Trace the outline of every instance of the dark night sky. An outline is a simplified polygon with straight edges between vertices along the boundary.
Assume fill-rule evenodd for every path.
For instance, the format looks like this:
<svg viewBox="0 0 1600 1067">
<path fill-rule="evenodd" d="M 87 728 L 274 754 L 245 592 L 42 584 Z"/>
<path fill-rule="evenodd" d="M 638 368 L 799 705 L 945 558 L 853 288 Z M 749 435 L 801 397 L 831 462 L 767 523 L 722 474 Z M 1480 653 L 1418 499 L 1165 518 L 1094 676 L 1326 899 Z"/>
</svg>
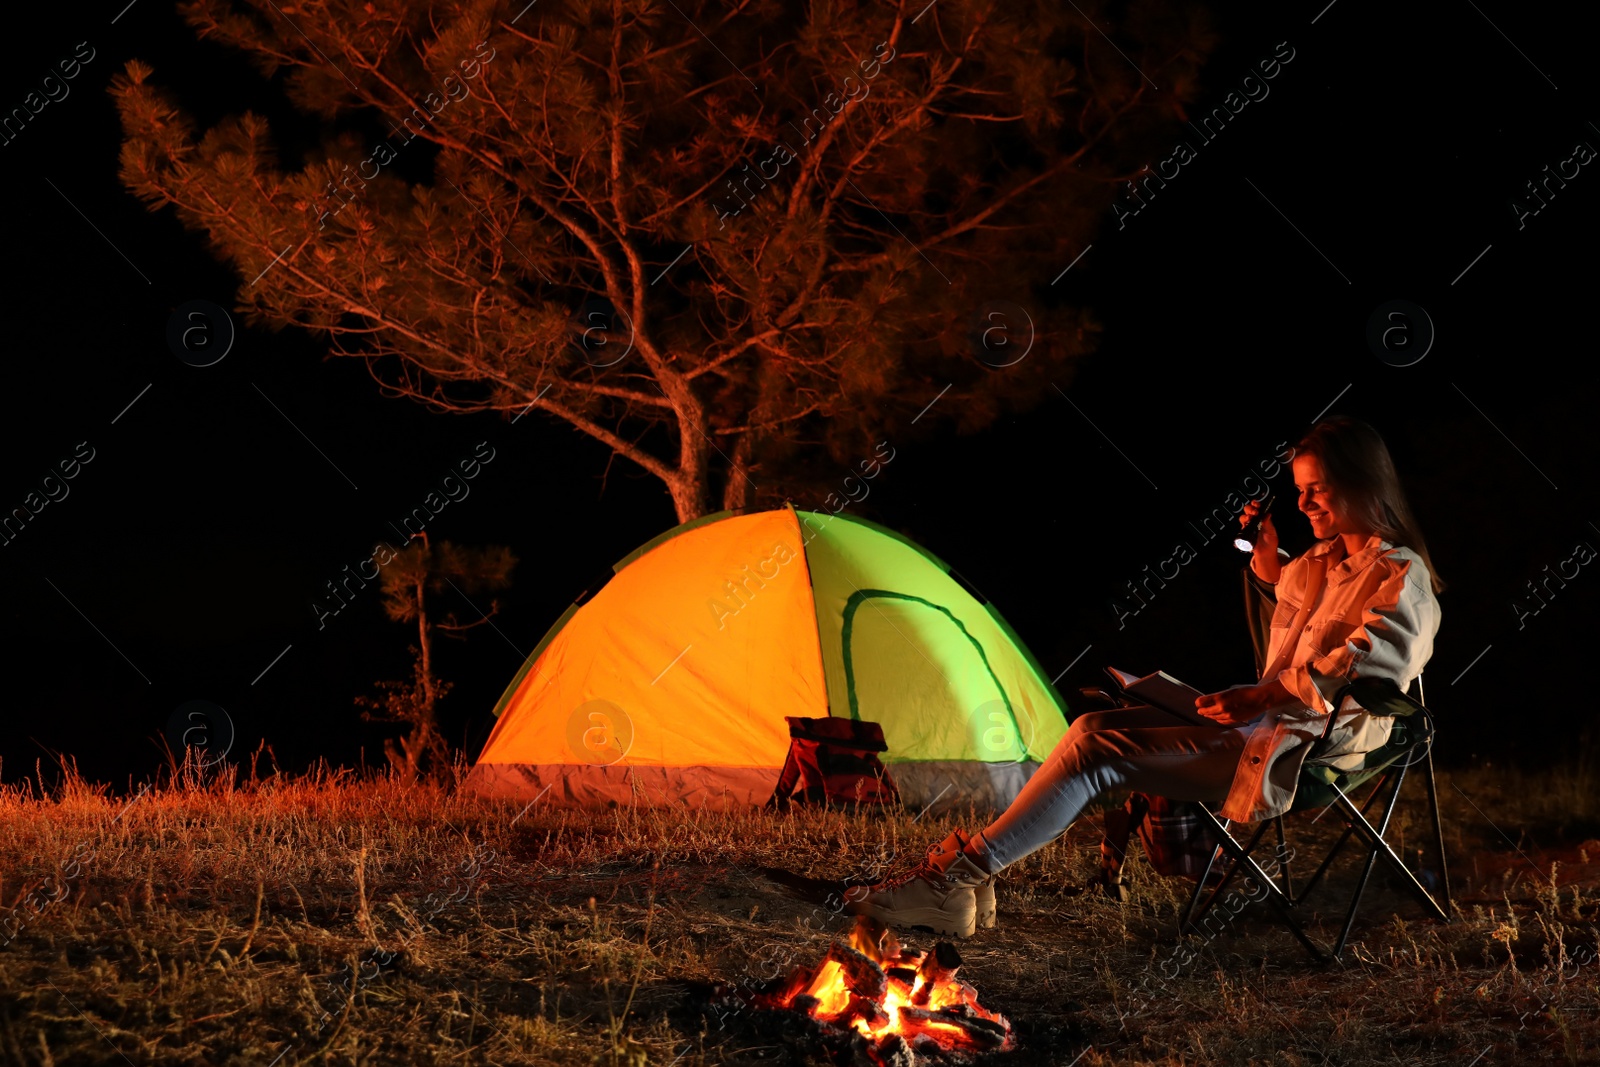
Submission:
<svg viewBox="0 0 1600 1067">
<path fill-rule="evenodd" d="M 1106 325 L 1101 347 L 1060 395 L 982 435 L 906 440 L 858 513 L 901 530 L 935 551 L 999 606 L 1053 675 L 1093 646 L 1058 683 L 1065 693 L 1096 681 L 1101 664 L 1171 671 L 1208 690 L 1250 679 L 1234 551 L 1218 537 L 1121 631 L 1109 603 L 1120 584 L 1160 561 L 1280 443 L 1328 406 L 1372 420 L 1388 437 L 1448 588 L 1427 696 L 1442 722 L 1441 757 L 1542 761 L 1570 751 L 1595 718 L 1581 670 L 1600 581 L 1587 566 L 1519 629 L 1512 605 L 1528 581 L 1600 539 L 1594 499 L 1594 344 L 1581 318 L 1594 298 L 1593 240 L 1600 181 L 1589 164 L 1520 229 L 1510 205 L 1522 185 L 1584 141 L 1600 149 L 1591 39 L 1579 26 L 1510 5 L 1432 5 L 1426 14 L 1364 0 L 1228 7 L 1207 76 L 1207 108 L 1286 39 L 1295 60 L 1123 230 L 1108 216 L 1089 253 L 1053 288 L 1046 277 L 1018 303 L 1087 302 Z M 49 104 L 11 143 L 2 145 L 11 332 L 0 506 L 10 510 L 81 440 L 95 450 L 70 489 L 0 552 L 7 687 L 0 719 L 0 776 L 14 781 L 67 752 L 89 777 L 123 783 L 158 766 L 157 736 L 179 703 L 204 698 L 225 707 L 238 727 L 235 757 L 267 741 L 285 769 L 376 755 L 383 730 L 356 722 L 351 697 L 404 672 L 406 631 L 382 618 L 374 591 L 318 630 L 308 601 L 481 440 L 498 453 L 467 497 L 439 516 L 436 537 L 512 546 L 521 559 L 499 628 L 443 650 L 450 736 L 479 740 L 497 695 L 561 608 L 619 557 L 675 522 L 665 491 L 641 474 L 584 437 L 546 421 L 436 416 L 379 395 L 364 369 L 303 336 L 243 329 L 227 359 L 203 370 L 178 362 L 164 340 L 171 310 L 192 298 L 231 306 L 237 283 L 169 212 L 149 213 L 117 183 L 118 123 L 104 87 L 128 57 L 144 58 L 205 123 L 247 108 L 286 119 L 280 96 L 233 54 L 197 41 L 163 0 L 103 4 L 60 6 L 14 38 L 0 82 L 0 105 L 9 110 L 84 39 L 96 50 L 64 100 Z M 1369 313 L 1393 298 L 1421 304 L 1438 331 L 1427 358 L 1404 369 L 1380 362 L 1363 339 Z M 1537 739 L 1503 724 L 1541 717 Z M 1290 540 L 1310 537 L 1297 515 L 1283 523 Z M 1292 516 L 1292 489 L 1282 480 L 1278 515 Z"/>
</svg>

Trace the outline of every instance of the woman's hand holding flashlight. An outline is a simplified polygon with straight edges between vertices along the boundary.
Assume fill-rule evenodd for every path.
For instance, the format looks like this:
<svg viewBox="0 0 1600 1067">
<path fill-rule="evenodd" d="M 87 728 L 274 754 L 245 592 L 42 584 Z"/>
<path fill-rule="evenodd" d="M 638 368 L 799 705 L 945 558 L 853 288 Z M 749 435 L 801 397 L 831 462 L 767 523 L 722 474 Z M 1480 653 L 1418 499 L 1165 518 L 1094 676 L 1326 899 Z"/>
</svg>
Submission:
<svg viewBox="0 0 1600 1067">
<path fill-rule="evenodd" d="M 1253 572 L 1264 581 L 1275 584 L 1281 575 L 1282 565 L 1278 555 L 1279 540 L 1272 517 L 1269 512 L 1264 518 L 1253 543 L 1251 564 Z M 1263 501 L 1253 499 L 1246 502 L 1241 518 L 1241 529 L 1248 525 L 1262 509 Z"/>
</svg>

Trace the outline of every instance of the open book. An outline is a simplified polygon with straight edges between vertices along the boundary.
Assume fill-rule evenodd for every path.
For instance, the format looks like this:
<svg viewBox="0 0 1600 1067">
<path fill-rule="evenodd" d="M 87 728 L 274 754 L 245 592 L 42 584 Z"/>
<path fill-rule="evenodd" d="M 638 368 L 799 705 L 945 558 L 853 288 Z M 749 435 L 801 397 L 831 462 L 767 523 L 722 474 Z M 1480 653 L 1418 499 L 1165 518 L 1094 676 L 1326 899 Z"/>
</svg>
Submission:
<svg viewBox="0 0 1600 1067">
<path fill-rule="evenodd" d="M 1161 670 L 1142 678 L 1109 666 L 1106 670 L 1122 691 L 1144 704 L 1161 709 L 1191 725 L 1218 726 L 1216 722 L 1200 714 L 1195 707 L 1195 700 L 1204 694 Z"/>
</svg>

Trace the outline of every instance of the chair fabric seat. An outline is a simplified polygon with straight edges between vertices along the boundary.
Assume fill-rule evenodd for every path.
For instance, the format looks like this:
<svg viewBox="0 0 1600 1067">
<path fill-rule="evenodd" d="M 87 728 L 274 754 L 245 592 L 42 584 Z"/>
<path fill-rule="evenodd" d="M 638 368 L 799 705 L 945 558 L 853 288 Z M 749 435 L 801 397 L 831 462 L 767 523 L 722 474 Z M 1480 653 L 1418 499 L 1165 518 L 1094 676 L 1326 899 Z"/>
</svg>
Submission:
<svg viewBox="0 0 1600 1067">
<path fill-rule="evenodd" d="M 1407 753 L 1420 739 L 1413 734 L 1412 722 L 1422 725 L 1423 743 L 1427 740 L 1426 720 L 1413 717 L 1417 707 L 1395 688 L 1373 679 L 1364 679 L 1352 684 L 1345 690 L 1359 692 L 1362 706 L 1375 715 L 1388 716 L 1395 720 L 1387 741 L 1376 749 L 1364 754 L 1356 766 L 1343 770 L 1319 760 L 1316 746 L 1301 767 L 1301 779 L 1290 812 L 1326 807 L 1336 801 L 1337 790 L 1348 793 L 1388 768 Z"/>
<path fill-rule="evenodd" d="M 1302 767 L 1302 777 L 1289 812 L 1295 812 L 1324 808 L 1334 803 L 1338 795 L 1335 790 L 1350 793 L 1403 757 L 1409 749 L 1410 741 L 1402 739 L 1398 744 L 1393 740 L 1365 756 L 1357 769 L 1343 772 L 1331 766 L 1314 764 L 1309 760 Z"/>
</svg>

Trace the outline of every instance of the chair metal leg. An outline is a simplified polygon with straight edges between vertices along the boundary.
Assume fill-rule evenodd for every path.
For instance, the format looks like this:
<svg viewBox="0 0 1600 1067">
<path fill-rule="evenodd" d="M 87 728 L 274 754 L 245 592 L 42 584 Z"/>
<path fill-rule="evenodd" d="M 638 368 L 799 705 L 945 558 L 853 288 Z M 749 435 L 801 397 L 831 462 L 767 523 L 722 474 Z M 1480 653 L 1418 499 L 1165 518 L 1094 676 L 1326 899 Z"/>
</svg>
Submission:
<svg viewBox="0 0 1600 1067">
<path fill-rule="evenodd" d="M 1278 845 L 1277 859 L 1281 866 L 1285 894 L 1291 903 L 1297 903 L 1298 899 L 1294 891 L 1292 878 L 1288 858 L 1284 855 L 1287 848 L 1283 816 L 1279 815 L 1274 820 Z"/>
<path fill-rule="evenodd" d="M 1299 895 L 1295 899 L 1297 904 L 1304 901 L 1316 887 L 1344 846 L 1355 832 L 1354 825 L 1347 818 L 1346 828 L 1338 840 L 1325 856 Z M 1362 814 L 1368 812 L 1377 798 L 1383 786 L 1390 779 L 1388 774 L 1379 777 L 1374 787 L 1363 803 L 1361 810 Z"/>
<path fill-rule="evenodd" d="M 1197 925 L 1226 890 L 1239 869 L 1239 863 L 1235 860 L 1224 869 L 1222 877 L 1212 889 L 1189 922 L 1188 926 Z M 1242 851 L 1247 854 L 1252 851 L 1260 839 L 1266 828 L 1265 824 L 1260 824 L 1253 833 L 1248 843 L 1242 846 Z M 1194 899 L 1198 900 L 1204 888 L 1203 880 L 1196 892 Z M 1228 840 L 1238 848 L 1237 843 L 1228 832 Z M 1219 844 L 1219 850 L 1226 849 L 1225 845 Z M 1180 925 L 1180 932 L 1187 927 Z"/>
<path fill-rule="evenodd" d="M 1389 868 L 1420 903 L 1441 921 L 1448 922 L 1449 918 L 1445 910 L 1383 839 L 1380 832 L 1364 822 L 1360 830 L 1364 841 L 1385 861 Z"/>
<path fill-rule="evenodd" d="M 1266 830 L 1265 822 L 1257 827 L 1248 847 L 1242 847 L 1208 809 L 1201 808 L 1218 836 L 1219 846 L 1233 861 L 1223 879 L 1213 891 L 1187 926 L 1180 926 L 1180 936 L 1202 919 L 1219 897 L 1235 873 L 1244 868 L 1263 886 L 1266 901 L 1305 949 L 1317 962 L 1329 962 L 1330 956 L 1310 939 L 1292 913 L 1292 903 L 1283 893 L 1274 879 L 1265 872 L 1249 854 Z"/>
<path fill-rule="evenodd" d="M 1448 921 L 1448 915 L 1383 838 L 1395 809 L 1405 776 L 1405 769 L 1402 765 L 1396 773 L 1394 788 L 1385 807 L 1380 825 L 1374 828 L 1343 792 L 1339 793 L 1338 804 L 1369 852 L 1362 876 L 1357 888 L 1336 953 L 1341 950 L 1354 918 L 1354 914 L 1374 862 L 1381 856 L 1392 870 L 1425 908 L 1442 921 Z"/>
<path fill-rule="evenodd" d="M 1447 915 L 1453 910 L 1450 892 L 1447 863 L 1435 777 L 1430 748 L 1424 764 L 1424 772 L 1439 863 L 1440 879 L 1440 886 L 1445 911 Z"/>
<path fill-rule="evenodd" d="M 1206 883 L 1219 858 L 1223 855 L 1223 847 L 1219 844 L 1214 848 L 1205 868 L 1196 884 L 1188 903 L 1179 918 L 1179 928 L 1180 932 L 1188 928 L 1190 920 L 1201 897 L 1205 890 Z M 1228 821 L 1224 820 L 1222 825 L 1226 827 Z"/>
<path fill-rule="evenodd" d="M 1378 856 L 1378 849 L 1370 847 L 1361 874 L 1350 902 L 1340 934 L 1333 951 L 1336 958 L 1340 955 L 1347 942 L 1362 897 Z M 1401 766 L 1395 776 L 1394 786 L 1384 807 L 1380 826 L 1375 834 L 1386 851 L 1388 846 L 1382 840 L 1382 834 L 1386 831 L 1397 803 L 1405 776 L 1405 767 Z M 1356 815 L 1364 825 L 1368 825 L 1363 815 L 1357 811 Z M 1352 831 L 1355 824 L 1351 823 Z"/>
<path fill-rule="evenodd" d="M 1324 857 L 1305 885 L 1296 899 L 1297 903 L 1303 902 L 1317 886 L 1332 863 L 1354 832 L 1353 828 L 1347 823 L 1346 828 L 1340 837 Z"/>
</svg>

